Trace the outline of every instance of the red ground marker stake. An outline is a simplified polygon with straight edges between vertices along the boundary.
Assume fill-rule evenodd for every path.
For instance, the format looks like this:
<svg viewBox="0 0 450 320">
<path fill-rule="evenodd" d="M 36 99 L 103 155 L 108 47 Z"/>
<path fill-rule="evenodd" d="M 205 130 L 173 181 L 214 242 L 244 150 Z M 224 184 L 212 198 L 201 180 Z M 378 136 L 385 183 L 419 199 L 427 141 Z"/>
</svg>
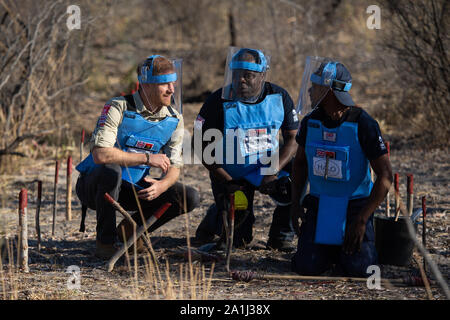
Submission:
<svg viewBox="0 0 450 320">
<path fill-rule="evenodd" d="M 40 251 L 41 245 L 41 241 L 40 222 L 40 210 L 42 195 L 42 181 L 39 180 L 38 182 L 37 189 L 38 187 L 37 198 L 36 210 L 35 219 L 35 226 L 37 237 L 37 250 Z"/>
<path fill-rule="evenodd" d="M 19 268 L 24 272 L 29 272 L 28 261 L 28 237 L 27 214 L 27 189 L 23 188 L 19 194 L 19 235 L 18 237 L 19 241 L 18 250 L 19 250 L 18 254 Z"/>
<path fill-rule="evenodd" d="M 422 198 L 422 213 L 423 217 L 422 234 L 422 240 L 424 249 L 426 250 L 426 198 L 424 195 Z M 423 268 L 425 272 L 426 270 L 426 261 L 427 260 L 423 259 Z"/>
<path fill-rule="evenodd" d="M 141 226 L 140 226 L 136 232 L 136 239 L 138 239 L 145 233 L 146 229 L 144 225 L 148 228 L 154 224 L 167 210 L 172 204 L 170 203 L 165 203 Z M 122 255 L 133 245 L 133 241 L 127 241 L 115 254 L 107 263 L 107 269 L 110 273 L 113 269 L 115 264 Z"/>
<path fill-rule="evenodd" d="M 66 183 L 66 219 L 67 221 L 71 221 L 72 217 L 71 210 L 72 187 L 72 165 L 73 161 L 71 156 L 69 156 L 67 160 L 67 164 Z"/>
<path fill-rule="evenodd" d="M 395 221 L 397 221 L 399 216 L 400 208 L 400 204 L 399 185 L 399 175 L 400 174 L 396 173 L 394 175 L 394 181 L 395 199 Z"/>
<path fill-rule="evenodd" d="M 407 177 L 407 210 L 410 217 L 412 215 L 413 207 L 413 174 L 408 174 Z"/>
<path fill-rule="evenodd" d="M 389 217 L 390 217 L 390 192 L 388 191 L 386 195 L 386 216 Z M 388 158 L 390 158 L 390 144 L 387 140 L 385 144 L 387 149 L 388 154 Z"/>
<path fill-rule="evenodd" d="M 59 169 L 59 160 L 57 160 L 55 166 L 55 171 L 54 188 L 53 207 L 53 212 L 52 231 L 52 236 L 54 236 L 55 232 L 56 217 L 57 205 L 57 188 Z"/>
</svg>

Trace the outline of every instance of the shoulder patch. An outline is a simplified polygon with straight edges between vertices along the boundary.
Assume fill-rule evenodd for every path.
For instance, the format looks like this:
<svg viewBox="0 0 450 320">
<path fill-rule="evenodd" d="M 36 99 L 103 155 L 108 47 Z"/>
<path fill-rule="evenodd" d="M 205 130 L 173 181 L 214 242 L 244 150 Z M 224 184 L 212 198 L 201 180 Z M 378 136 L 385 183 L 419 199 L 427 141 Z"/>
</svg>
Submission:
<svg viewBox="0 0 450 320">
<path fill-rule="evenodd" d="M 112 105 L 106 104 L 103 108 L 101 112 L 101 114 L 98 121 L 98 125 L 99 127 L 103 127 L 106 121 L 107 116 Z"/>
</svg>

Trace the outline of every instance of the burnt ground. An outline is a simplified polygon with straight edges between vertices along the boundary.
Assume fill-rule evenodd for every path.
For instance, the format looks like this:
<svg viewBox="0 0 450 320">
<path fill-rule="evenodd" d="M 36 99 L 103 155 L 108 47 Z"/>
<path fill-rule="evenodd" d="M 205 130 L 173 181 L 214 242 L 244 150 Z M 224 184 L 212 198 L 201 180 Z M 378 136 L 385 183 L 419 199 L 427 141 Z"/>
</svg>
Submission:
<svg viewBox="0 0 450 320">
<path fill-rule="evenodd" d="M 84 234 L 78 232 L 81 213 L 80 205 L 74 191 L 72 202 L 73 217 L 71 221 L 65 221 L 65 163 L 61 168 L 59 177 L 56 234 L 51 237 L 53 192 L 54 160 L 38 160 L 16 174 L 5 174 L 1 176 L 2 194 L 2 207 L 0 211 L 0 232 L 2 238 L 13 239 L 17 231 L 18 219 L 18 195 L 20 188 L 28 188 L 29 261 L 30 273 L 23 273 L 4 266 L 0 281 L 0 296 L 4 299 L 187 299 L 273 299 L 277 300 L 332 299 L 427 299 L 426 289 L 422 287 L 397 287 L 382 285 L 382 290 L 369 290 L 365 283 L 320 281 L 276 280 L 254 280 L 248 283 L 232 281 L 225 271 L 224 251 L 212 252 L 220 259 L 214 265 L 206 259 L 198 260 L 194 254 L 191 273 L 186 257 L 187 233 L 194 248 L 199 246 L 192 237 L 207 209 L 213 202 L 207 171 L 201 165 L 186 165 L 181 180 L 185 183 L 195 187 L 200 193 L 201 205 L 188 215 L 178 217 L 151 234 L 157 267 L 147 259 L 150 255 L 139 255 L 136 277 L 133 259 L 119 261 L 112 273 L 107 272 L 104 262 L 94 257 L 95 243 L 95 212 L 89 210 Z M 413 173 L 415 184 L 414 208 L 419 208 L 421 196 L 427 196 L 427 249 L 447 280 L 450 274 L 449 202 L 448 191 L 450 164 L 448 152 L 440 150 L 423 152 L 404 147 L 397 149 L 392 147 L 391 159 L 394 172 L 400 172 L 402 200 L 406 203 L 406 173 Z M 293 254 L 265 249 L 274 203 L 263 195 L 255 193 L 255 206 L 256 222 L 254 226 L 254 240 L 248 249 L 234 249 L 232 256 L 231 268 L 239 270 L 251 270 L 274 275 L 290 275 L 290 260 Z M 41 212 L 42 249 L 38 253 L 34 219 L 37 193 L 35 179 L 43 180 L 43 194 Z M 412 260 L 408 266 L 400 267 L 381 265 L 382 277 L 390 279 L 419 273 L 418 265 Z M 72 265 L 79 266 L 81 273 L 81 284 L 79 289 L 69 289 L 66 284 L 70 276 L 66 271 Z M 434 299 L 445 299 L 443 292 L 438 286 L 432 286 L 431 290 Z M 186 114 L 187 129 L 191 129 L 192 115 Z M 422 257 L 415 250 L 414 255 L 421 264 Z M 427 267 L 427 276 L 433 280 L 433 276 Z M 74 187 L 76 180 L 76 172 L 71 180 Z M 421 225 L 417 238 L 421 240 Z M 384 205 L 377 210 L 384 213 Z M 8 258 L 2 262 L 8 265 Z M 118 222 L 122 219 L 118 214 Z"/>
</svg>

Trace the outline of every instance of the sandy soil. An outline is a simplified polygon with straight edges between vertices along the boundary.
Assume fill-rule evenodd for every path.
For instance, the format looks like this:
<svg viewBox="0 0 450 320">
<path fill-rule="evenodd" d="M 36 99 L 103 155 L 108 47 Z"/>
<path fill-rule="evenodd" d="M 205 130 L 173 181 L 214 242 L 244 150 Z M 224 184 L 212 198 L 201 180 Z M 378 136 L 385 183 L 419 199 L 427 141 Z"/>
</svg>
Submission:
<svg viewBox="0 0 450 320">
<path fill-rule="evenodd" d="M 95 212 L 89 210 L 86 223 L 87 231 L 83 234 L 78 232 L 81 213 L 80 205 L 74 191 L 72 201 L 73 221 L 65 221 L 65 163 L 61 168 L 59 177 L 56 234 L 51 237 L 54 164 L 53 160 L 38 160 L 18 174 L 2 175 L 1 180 L 3 192 L 0 213 L 0 236 L 13 238 L 17 231 L 18 194 L 21 187 L 28 188 L 29 261 L 30 273 L 12 272 L 4 265 L 0 287 L 0 297 L 24 299 L 163 299 L 167 298 L 226 299 L 271 299 L 282 300 L 329 299 L 426 299 L 427 295 L 424 287 L 387 287 L 383 285 L 381 290 L 369 290 L 365 283 L 317 281 L 279 280 L 257 280 L 247 283 L 233 281 L 225 271 L 224 251 L 213 252 L 220 260 L 214 264 L 214 272 L 210 273 L 213 266 L 211 261 L 194 261 L 191 275 L 185 257 L 188 233 L 193 247 L 198 246 L 191 237 L 213 200 L 207 170 L 199 165 L 186 165 L 182 176 L 181 181 L 198 189 L 201 196 L 201 205 L 187 216 L 179 216 L 150 235 L 160 273 L 148 270 L 148 261 L 145 254 L 139 257 L 136 278 L 133 259 L 128 266 L 126 259 L 119 261 L 111 274 L 106 271 L 105 262 L 94 257 L 95 243 Z M 428 215 L 427 247 L 446 280 L 450 274 L 449 202 L 448 191 L 450 164 L 448 152 L 439 150 L 423 152 L 406 148 L 397 149 L 393 145 L 391 156 L 393 170 L 400 173 L 402 198 L 406 204 L 406 173 L 413 173 L 415 182 L 414 208 L 419 208 L 421 196 L 427 196 Z M 254 228 L 254 240 L 250 249 L 234 249 L 232 256 L 231 268 L 241 270 L 252 270 L 268 274 L 290 274 L 290 260 L 293 254 L 265 249 L 274 206 L 270 199 L 258 193 L 255 197 L 256 222 Z M 41 210 L 42 249 L 38 253 L 34 219 L 37 193 L 35 179 L 43 180 L 43 196 Z M 410 274 L 419 274 L 417 263 L 412 262 L 407 267 L 381 266 L 382 276 L 386 278 L 398 278 Z M 81 285 L 79 289 L 69 289 L 66 284 L 71 275 L 65 271 L 72 265 L 79 266 L 81 273 Z M 200 105 L 193 105 L 186 115 L 186 128 L 191 131 L 193 118 Z M 434 299 L 445 299 L 444 293 L 434 285 L 431 289 Z M 422 257 L 415 251 L 414 255 L 421 264 Z M 76 182 L 76 172 L 71 180 L 74 187 Z M 421 225 L 417 238 L 421 240 Z M 384 213 L 384 205 L 377 210 Z M 427 275 L 434 279 L 428 268 Z"/>
</svg>

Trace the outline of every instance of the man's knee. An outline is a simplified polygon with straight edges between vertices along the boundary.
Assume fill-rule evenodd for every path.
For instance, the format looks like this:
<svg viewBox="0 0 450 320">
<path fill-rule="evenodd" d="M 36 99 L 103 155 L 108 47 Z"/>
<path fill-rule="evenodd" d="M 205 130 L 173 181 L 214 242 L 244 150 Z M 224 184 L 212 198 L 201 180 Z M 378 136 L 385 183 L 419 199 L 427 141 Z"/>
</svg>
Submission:
<svg viewBox="0 0 450 320">
<path fill-rule="evenodd" d="M 200 198 L 199 193 L 197 190 L 189 186 L 186 186 L 186 212 L 190 212 L 200 205 Z"/>
</svg>

